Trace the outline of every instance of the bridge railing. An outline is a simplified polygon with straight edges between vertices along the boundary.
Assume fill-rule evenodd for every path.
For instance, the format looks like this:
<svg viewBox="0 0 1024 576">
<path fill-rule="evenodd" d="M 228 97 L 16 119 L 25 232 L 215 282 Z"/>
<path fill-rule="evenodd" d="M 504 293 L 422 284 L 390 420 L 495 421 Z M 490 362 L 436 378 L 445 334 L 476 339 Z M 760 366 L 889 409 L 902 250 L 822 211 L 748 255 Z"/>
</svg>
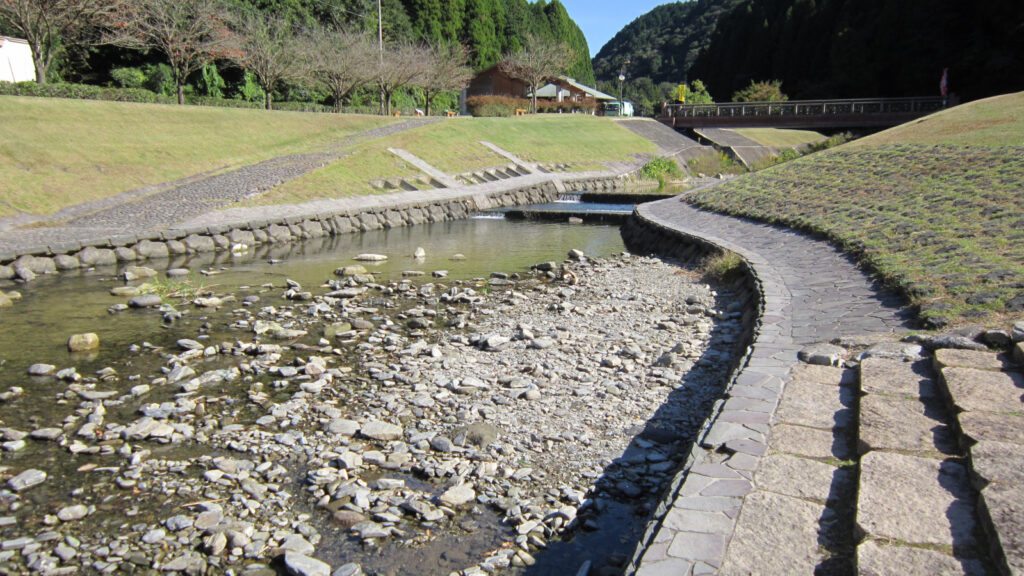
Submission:
<svg viewBox="0 0 1024 576">
<path fill-rule="evenodd" d="M 797 117 L 853 115 L 925 114 L 940 110 L 944 105 L 943 100 L 937 97 L 931 98 L 912 97 L 908 98 L 894 98 L 819 100 L 701 104 L 670 104 L 663 109 L 662 116 L 681 118 L 744 117 L 788 116 Z"/>
</svg>

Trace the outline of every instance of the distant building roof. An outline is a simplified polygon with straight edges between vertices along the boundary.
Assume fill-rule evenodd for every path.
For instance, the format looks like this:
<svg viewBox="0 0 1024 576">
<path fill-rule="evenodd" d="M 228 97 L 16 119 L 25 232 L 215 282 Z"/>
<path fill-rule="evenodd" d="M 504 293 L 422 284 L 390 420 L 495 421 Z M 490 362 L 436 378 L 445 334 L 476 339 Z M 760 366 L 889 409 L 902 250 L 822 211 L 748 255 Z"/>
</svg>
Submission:
<svg viewBox="0 0 1024 576">
<path fill-rule="evenodd" d="M 616 100 L 616 98 L 591 87 L 585 85 L 578 82 L 574 79 L 566 77 L 560 77 L 557 82 L 550 83 L 538 89 L 537 94 L 537 98 L 557 98 L 559 91 L 566 85 L 580 92 L 582 92 L 588 97 L 598 100 Z"/>
</svg>

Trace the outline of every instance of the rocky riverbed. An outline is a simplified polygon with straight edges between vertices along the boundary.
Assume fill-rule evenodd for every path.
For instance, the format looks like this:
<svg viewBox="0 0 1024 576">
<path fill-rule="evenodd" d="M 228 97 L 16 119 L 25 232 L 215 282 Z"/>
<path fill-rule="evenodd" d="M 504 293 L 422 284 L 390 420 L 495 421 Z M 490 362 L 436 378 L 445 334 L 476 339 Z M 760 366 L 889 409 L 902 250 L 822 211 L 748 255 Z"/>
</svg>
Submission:
<svg viewBox="0 0 1024 576">
<path fill-rule="evenodd" d="M 617 573 L 626 559 L 629 543 L 685 457 L 693 438 L 723 386 L 742 338 L 741 311 L 732 294 L 699 282 L 694 274 L 659 260 L 625 255 L 595 261 L 574 250 L 565 263 L 543 263 L 530 272 L 464 282 L 410 270 L 401 281 L 382 284 L 358 265 L 344 266 L 321 285 L 273 284 L 193 290 L 177 285 L 183 298 L 132 295 L 143 277 L 119 288 L 110 314 L 152 313 L 159 334 L 131 346 L 119 363 L 94 369 L 40 358 L 17 385 L 0 392 L 3 489 L 0 494 L 0 572 L 56 574 L 98 573 L 271 575 L 478 574 L 530 569 L 561 573 Z M 583 546 L 555 569 L 555 549 L 575 542 Z M 619 544 L 584 545 L 603 533 L 610 533 Z M 176 292 L 172 278 L 158 284 L 165 294 Z"/>
</svg>

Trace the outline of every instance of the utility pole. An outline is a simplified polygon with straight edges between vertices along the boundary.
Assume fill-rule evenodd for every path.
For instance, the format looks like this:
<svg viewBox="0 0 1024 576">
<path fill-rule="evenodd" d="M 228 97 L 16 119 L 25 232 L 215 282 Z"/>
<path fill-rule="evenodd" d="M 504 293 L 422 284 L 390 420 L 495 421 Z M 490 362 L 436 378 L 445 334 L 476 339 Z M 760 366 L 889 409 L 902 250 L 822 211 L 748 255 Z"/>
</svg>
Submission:
<svg viewBox="0 0 1024 576">
<path fill-rule="evenodd" d="M 382 116 L 385 112 L 385 101 L 383 85 L 383 69 L 384 65 L 383 56 L 383 44 L 382 9 L 381 0 L 377 0 L 378 14 L 378 29 L 379 51 L 379 67 L 380 107 L 380 113 Z"/>
</svg>

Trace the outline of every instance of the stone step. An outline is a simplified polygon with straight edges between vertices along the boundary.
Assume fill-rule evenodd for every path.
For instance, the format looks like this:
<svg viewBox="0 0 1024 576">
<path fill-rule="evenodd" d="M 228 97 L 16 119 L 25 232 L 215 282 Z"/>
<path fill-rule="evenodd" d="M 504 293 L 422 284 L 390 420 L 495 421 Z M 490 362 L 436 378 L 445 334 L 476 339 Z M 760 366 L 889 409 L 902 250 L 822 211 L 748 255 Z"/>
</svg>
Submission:
<svg viewBox="0 0 1024 576">
<path fill-rule="evenodd" d="M 858 571 L 862 574 L 899 574 L 914 575 L 947 574 L 986 574 L 987 563 L 979 549 L 977 494 L 971 483 L 971 473 L 962 446 L 958 441 L 955 419 L 941 397 L 943 391 L 927 360 L 907 361 L 899 359 L 867 358 L 860 363 L 860 384 L 865 396 L 860 399 L 859 424 L 860 476 L 857 504 L 857 523 L 864 536 L 857 550 Z"/>
<path fill-rule="evenodd" d="M 1011 356 L 977 351 L 937 350 L 934 360 L 936 367 L 941 370 L 941 390 L 949 406 L 959 411 L 956 418 L 961 435 L 961 446 L 969 450 L 972 482 L 980 492 L 979 504 L 981 524 L 989 538 L 993 556 L 1002 574 L 1024 575 L 1024 415 L 1024 374 Z"/>
</svg>

